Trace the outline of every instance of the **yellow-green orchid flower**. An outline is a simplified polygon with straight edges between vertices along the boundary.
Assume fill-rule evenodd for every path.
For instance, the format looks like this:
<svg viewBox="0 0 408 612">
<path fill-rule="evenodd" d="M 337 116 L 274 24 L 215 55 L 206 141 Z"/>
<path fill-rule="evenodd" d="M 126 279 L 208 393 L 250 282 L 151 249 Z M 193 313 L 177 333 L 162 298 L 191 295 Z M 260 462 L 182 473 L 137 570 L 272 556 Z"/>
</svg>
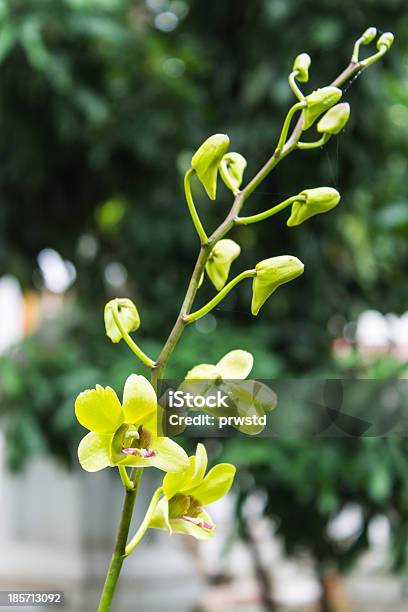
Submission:
<svg viewBox="0 0 408 612">
<path fill-rule="evenodd" d="M 339 193 L 336 189 L 329 187 L 318 187 L 320 188 L 305 189 L 298 195 L 303 196 L 303 199 L 298 200 L 293 203 L 290 217 L 287 222 L 287 227 L 294 227 L 299 225 L 308 219 L 318 214 L 327 212 L 339 204 L 341 197 Z"/>
<path fill-rule="evenodd" d="M 236 379 L 241 380 L 247 378 L 252 369 L 254 360 L 252 354 L 246 351 L 238 349 L 229 352 L 220 359 L 216 365 L 208 364 L 200 364 L 191 369 L 186 375 L 185 380 L 232 380 Z"/>
<path fill-rule="evenodd" d="M 311 127 L 316 119 L 322 114 L 328 110 L 338 102 L 342 95 L 342 91 L 335 87 L 331 86 L 327 86 L 316 90 L 304 98 L 307 104 L 303 111 L 303 125 L 302 129 L 306 130 Z"/>
<path fill-rule="evenodd" d="M 216 417 L 225 416 L 236 416 L 247 417 L 256 416 L 258 420 L 264 416 L 265 412 L 274 409 L 277 404 L 276 394 L 266 384 L 252 380 L 245 380 L 251 372 L 254 360 L 251 353 L 241 350 L 233 350 L 223 356 L 216 365 L 206 364 L 197 365 L 188 372 L 180 388 L 185 392 L 202 395 L 211 394 L 217 389 L 225 393 L 229 398 L 230 407 L 220 409 L 207 407 L 203 410 Z M 262 424 L 231 424 L 237 430 L 248 435 L 257 435 L 265 428 Z"/>
<path fill-rule="evenodd" d="M 123 400 L 121 404 L 114 390 L 109 387 L 104 388 L 99 385 L 94 389 L 84 391 L 77 397 L 75 405 L 76 416 L 81 425 L 90 430 L 80 443 L 78 450 L 79 461 L 85 471 L 94 472 L 109 466 L 155 467 L 170 472 L 177 472 L 185 469 L 188 464 L 187 454 L 178 444 L 168 438 L 157 436 L 157 399 L 155 391 L 149 381 L 143 376 L 131 374 L 126 381 L 123 393 Z"/>
<path fill-rule="evenodd" d="M 215 535 L 216 527 L 211 517 L 203 508 L 225 496 L 232 485 L 236 470 L 232 464 L 224 463 L 215 466 L 205 475 L 207 464 L 207 455 L 205 447 L 198 443 L 195 456 L 189 457 L 189 466 L 183 471 L 176 474 L 166 474 L 163 481 L 164 496 L 157 505 L 150 522 L 149 527 L 166 531 L 190 535 L 199 540 L 207 540 Z"/>
<path fill-rule="evenodd" d="M 246 159 L 240 154 L 235 152 L 224 154 L 219 168 L 221 177 L 225 185 L 232 191 L 234 195 L 237 195 L 243 180 L 243 175 L 247 165 Z"/>
<path fill-rule="evenodd" d="M 201 145 L 192 158 L 191 165 L 205 189 L 210 199 L 214 201 L 216 197 L 217 181 L 219 167 L 222 159 L 228 148 L 230 142 L 228 136 L 224 134 L 216 134 L 211 136 Z"/>
<path fill-rule="evenodd" d="M 230 239 L 222 239 L 216 243 L 210 254 L 205 268 L 208 275 L 217 290 L 220 291 L 224 286 L 228 278 L 231 266 L 234 260 L 240 255 L 241 249 L 239 245 L 234 241 Z"/>
<path fill-rule="evenodd" d="M 285 255 L 266 259 L 258 263 L 255 268 L 256 274 L 253 280 L 253 293 L 251 307 L 252 314 L 256 316 L 262 306 L 271 295 L 275 292 L 277 288 L 283 284 L 293 280 L 303 273 L 304 269 L 303 263 L 296 257 L 289 255 Z"/>
<path fill-rule="evenodd" d="M 348 121 L 350 114 L 350 105 L 347 103 L 341 103 L 334 106 L 326 113 L 323 116 L 317 124 L 317 130 L 319 133 L 332 135 L 338 134 L 344 127 Z"/>
<path fill-rule="evenodd" d="M 127 333 L 135 331 L 140 327 L 140 317 L 137 309 L 134 303 L 129 298 L 119 298 L 110 301 L 105 305 L 104 314 L 104 318 L 106 334 L 114 343 L 118 343 L 123 337 L 121 332 L 117 326 L 114 319 L 113 309 L 116 307 L 119 319 L 124 329 Z"/>
</svg>

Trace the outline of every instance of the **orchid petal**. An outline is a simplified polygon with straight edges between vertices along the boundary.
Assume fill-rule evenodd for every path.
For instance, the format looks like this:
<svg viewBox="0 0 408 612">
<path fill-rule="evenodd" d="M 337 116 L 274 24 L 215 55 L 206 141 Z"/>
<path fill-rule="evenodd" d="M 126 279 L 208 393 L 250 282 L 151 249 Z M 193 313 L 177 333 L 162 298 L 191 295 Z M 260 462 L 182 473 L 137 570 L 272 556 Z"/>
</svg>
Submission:
<svg viewBox="0 0 408 612">
<path fill-rule="evenodd" d="M 254 361 L 252 354 L 243 350 L 233 350 L 223 356 L 216 366 L 221 375 L 224 380 L 244 379 L 248 376 L 252 369 Z"/>
<path fill-rule="evenodd" d="M 90 432 L 80 442 L 78 449 L 78 458 L 83 469 L 89 472 L 95 472 L 104 469 L 110 465 L 110 457 L 109 452 L 112 440 L 112 435 L 104 435 Z"/>
<path fill-rule="evenodd" d="M 235 476 L 236 469 L 232 464 L 222 463 L 213 467 L 208 473 L 200 485 L 190 491 L 191 495 L 199 501 L 201 505 L 207 505 L 221 498 L 229 491 Z"/>
<path fill-rule="evenodd" d="M 155 414 L 157 407 L 157 401 L 156 394 L 151 384 L 144 376 L 133 374 L 127 378 L 124 389 L 123 396 L 123 407 L 125 422 L 135 424 L 145 424 L 147 414 L 150 418 L 153 412 Z"/>
<path fill-rule="evenodd" d="M 123 421 L 123 415 L 121 405 L 115 391 L 109 387 L 104 388 L 97 384 L 95 389 L 82 391 L 78 396 L 75 403 L 75 410 L 76 416 L 81 425 L 92 431 L 102 434 L 114 433 Z"/>
</svg>

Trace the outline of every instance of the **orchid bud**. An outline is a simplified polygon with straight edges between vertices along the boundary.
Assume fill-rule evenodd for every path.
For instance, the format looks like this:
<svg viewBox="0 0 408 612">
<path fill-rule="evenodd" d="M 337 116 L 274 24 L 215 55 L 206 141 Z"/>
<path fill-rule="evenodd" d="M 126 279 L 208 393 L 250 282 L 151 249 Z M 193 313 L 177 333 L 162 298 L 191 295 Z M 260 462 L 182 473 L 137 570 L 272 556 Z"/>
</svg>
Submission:
<svg viewBox="0 0 408 612">
<path fill-rule="evenodd" d="M 299 225 L 311 217 L 315 215 L 329 211 L 339 203 L 340 199 L 340 195 L 338 191 L 330 187 L 319 187 L 321 188 L 307 189 L 302 191 L 299 195 L 305 197 L 305 199 L 295 201 L 292 206 L 291 215 L 287 222 L 287 226 L 292 227 Z"/>
<path fill-rule="evenodd" d="M 288 255 L 283 256 L 279 256 L 267 259 L 260 262 L 256 265 L 256 275 L 253 280 L 253 294 L 251 308 L 252 315 L 257 315 L 260 309 L 265 302 L 275 291 L 279 286 L 294 279 L 303 273 L 304 269 L 304 265 L 298 258 Z"/>
<path fill-rule="evenodd" d="M 381 47 L 385 46 L 388 51 L 392 45 L 394 41 L 394 36 L 391 32 L 387 32 L 383 34 L 382 34 L 378 40 L 376 45 L 378 50 L 381 50 Z"/>
<path fill-rule="evenodd" d="M 116 311 L 123 329 L 128 333 L 135 331 L 140 327 L 140 318 L 136 306 L 130 299 L 124 298 L 118 298 L 108 302 L 105 307 L 104 312 L 104 318 L 106 334 L 114 343 L 118 343 L 122 338 L 122 334 L 115 322 L 113 314 L 113 308 Z"/>
<path fill-rule="evenodd" d="M 217 134 L 210 137 L 203 143 L 192 157 L 191 164 L 211 200 L 215 200 L 216 196 L 218 169 L 222 159 L 228 148 L 230 142 L 228 136 L 224 134 Z"/>
<path fill-rule="evenodd" d="M 327 86 L 314 91 L 304 99 L 308 103 L 303 112 L 303 130 L 308 129 L 321 114 L 329 109 L 340 100 L 342 93 L 340 89 L 331 86 Z"/>
<path fill-rule="evenodd" d="M 232 262 L 240 255 L 241 249 L 237 243 L 230 239 L 223 239 L 216 243 L 216 244 L 212 250 L 206 265 L 206 271 L 215 288 L 219 291 L 223 288 L 227 280 Z"/>
<path fill-rule="evenodd" d="M 297 71 L 296 80 L 300 82 L 308 82 L 309 78 L 309 68 L 311 64 L 311 60 L 310 56 L 306 53 L 302 53 L 296 57 L 293 64 L 292 71 Z"/>
<path fill-rule="evenodd" d="M 239 153 L 231 152 L 224 155 L 220 168 L 221 177 L 227 187 L 233 191 L 234 195 L 238 192 L 243 180 L 243 176 L 247 163 L 246 159 Z"/>
<path fill-rule="evenodd" d="M 375 27 L 370 27 L 366 29 L 366 31 L 362 34 L 361 39 L 362 44 L 366 45 L 372 42 L 376 36 L 377 35 L 377 31 Z"/>
<path fill-rule="evenodd" d="M 350 115 L 350 105 L 347 103 L 341 103 L 334 106 L 322 117 L 317 125 L 317 130 L 319 133 L 330 134 L 337 134 L 345 127 Z"/>
</svg>

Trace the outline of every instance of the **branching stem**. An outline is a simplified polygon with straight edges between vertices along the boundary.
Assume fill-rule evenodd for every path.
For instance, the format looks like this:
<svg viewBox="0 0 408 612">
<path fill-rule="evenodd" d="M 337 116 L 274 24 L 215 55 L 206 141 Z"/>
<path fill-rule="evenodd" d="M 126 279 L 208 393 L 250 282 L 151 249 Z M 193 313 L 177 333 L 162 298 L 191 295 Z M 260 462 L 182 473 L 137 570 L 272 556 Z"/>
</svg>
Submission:
<svg viewBox="0 0 408 612">
<path fill-rule="evenodd" d="M 201 318 L 210 312 L 238 283 L 247 278 L 253 278 L 256 274 L 256 269 L 252 269 L 243 272 L 233 279 L 226 285 L 223 288 L 216 296 L 200 309 L 184 317 L 185 323 L 191 323 Z"/>
<path fill-rule="evenodd" d="M 121 334 L 123 339 L 132 351 L 144 364 L 150 368 L 152 368 L 155 366 L 155 362 L 146 355 L 139 347 L 130 336 L 123 326 L 120 320 L 119 312 L 118 308 L 118 304 L 115 304 L 112 309 L 112 313 L 115 323 L 119 330 Z"/>
<path fill-rule="evenodd" d="M 137 531 L 129 543 L 126 547 L 125 551 L 125 555 L 128 556 L 136 547 L 139 544 L 147 530 L 151 519 L 163 492 L 163 487 L 159 487 L 154 493 L 151 499 L 150 503 L 143 520 Z"/>
<path fill-rule="evenodd" d="M 265 220 L 266 219 L 278 213 L 286 208 L 291 204 L 296 201 L 305 201 L 307 196 L 301 195 L 297 195 L 289 198 L 277 205 L 269 209 L 258 214 L 246 217 L 238 217 L 235 222 L 238 225 L 246 225 Z"/>
<path fill-rule="evenodd" d="M 124 330 L 119 319 L 118 312 L 113 309 L 114 320 L 127 344 L 143 363 L 152 369 L 151 380 L 156 390 L 167 363 L 187 323 L 199 316 L 203 316 L 204 312 L 209 306 L 213 307 L 242 279 L 254 276 L 255 270 L 245 271 L 230 282 L 217 296 L 201 309 L 190 315 L 202 274 L 213 246 L 230 231 L 235 224 L 244 203 L 258 186 L 269 174 L 276 165 L 290 153 L 296 149 L 302 132 L 303 116 L 299 118 L 289 138 L 287 136 L 292 119 L 295 113 L 303 108 L 305 103 L 299 102 L 290 109 L 284 123 L 278 145 L 270 158 L 243 190 L 237 193 L 232 206 L 226 218 L 209 238 L 201 224 L 192 199 L 190 181 L 193 171 L 188 171 L 185 178 L 186 198 L 193 221 L 201 241 L 201 247 L 179 314 L 156 363 L 147 357 Z M 153 496 L 146 516 L 131 542 L 126 545 L 136 497 L 143 468 L 134 468 L 128 478 L 133 485 L 132 489 L 126 488 L 125 496 L 114 551 L 97 612 L 109 612 L 123 562 L 126 557 L 139 543 L 147 528 L 148 523 L 162 492 L 158 489 Z M 361 63 L 352 61 L 346 69 L 333 81 L 332 86 L 340 86 L 368 65 L 378 59 L 386 52 L 382 48 L 378 53 Z"/>
<path fill-rule="evenodd" d="M 191 188 L 191 178 L 195 173 L 194 169 L 190 168 L 185 174 L 184 183 L 184 187 L 186 199 L 192 220 L 201 242 L 201 244 L 205 244 L 208 242 L 208 238 L 199 217 L 193 200 Z"/>
</svg>

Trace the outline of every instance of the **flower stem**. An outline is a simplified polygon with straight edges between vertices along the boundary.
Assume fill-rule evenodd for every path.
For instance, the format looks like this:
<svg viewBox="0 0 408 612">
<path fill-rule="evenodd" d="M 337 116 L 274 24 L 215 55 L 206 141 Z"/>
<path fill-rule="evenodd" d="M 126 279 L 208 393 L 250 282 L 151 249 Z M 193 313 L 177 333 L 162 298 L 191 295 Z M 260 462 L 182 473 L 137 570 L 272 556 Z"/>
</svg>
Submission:
<svg viewBox="0 0 408 612">
<path fill-rule="evenodd" d="M 130 479 L 125 466 L 118 466 L 118 470 L 121 478 L 122 483 L 125 489 L 132 490 L 134 489 L 133 483 Z"/>
<path fill-rule="evenodd" d="M 291 107 L 288 112 L 283 125 L 280 137 L 278 143 L 277 147 L 277 151 L 281 151 L 286 143 L 288 133 L 291 122 L 294 115 L 297 111 L 302 109 L 307 106 L 307 102 L 302 100 Z"/>
<path fill-rule="evenodd" d="M 302 101 L 305 97 L 299 87 L 296 80 L 296 76 L 298 75 L 298 70 L 291 72 L 288 78 L 289 84 L 294 94 L 295 94 L 299 101 Z"/>
<path fill-rule="evenodd" d="M 103 589 L 98 609 L 98 612 L 110 612 L 112 602 L 125 555 L 126 544 L 139 485 L 143 470 L 143 468 L 137 468 L 132 471 L 131 478 L 133 482 L 133 486 L 132 490 L 126 488 L 119 526 L 117 533 L 116 542 Z"/>
<path fill-rule="evenodd" d="M 154 493 L 151 499 L 150 503 L 143 520 L 137 531 L 129 543 L 126 547 L 125 551 L 125 555 L 128 556 L 136 547 L 140 542 L 147 530 L 149 526 L 150 521 L 158 503 L 163 492 L 163 487 L 159 487 Z"/>
<path fill-rule="evenodd" d="M 208 238 L 198 215 L 193 199 L 191 189 L 191 178 L 195 172 L 193 168 L 190 168 L 185 175 L 184 182 L 184 186 L 185 194 L 188 206 L 193 223 L 198 234 L 200 238 L 201 243 L 205 245 L 208 241 Z"/>
<path fill-rule="evenodd" d="M 211 311 L 240 281 L 245 279 L 254 277 L 256 273 L 255 269 L 251 269 L 243 272 L 229 282 L 213 299 L 200 309 L 184 317 L 184 321 L 187 323 L 191 323 L 201 318 Z"/>
<path fill-rule="evenodd" d="M 301 195 L 297 195 L 289 198 L 277 205 L 269 209 L 258 214 L 246 217 L 237 217 L 235 223 L 239 225 L 246 225 L 257 222 L 262 221 L 274 215 L 283 210 L 291 204 L 296 201 L 302 201 L 306 200 L 306 197 Z"/>
<path fill-rule="evenodd" d="M 385 44 L 380 47 L 380 50 L 376 53 L 369 57 L 364 60 L 360 61 L 360 64 L 361 68 L 365 68 L 375 62 L 388 52 L 388 48 Z"/>
<path fill-rule="evenodd" d="M 132 351 L 144 364 L 150 368 L 154 368 L 155 362 L 146 355 L 138 346 L 133 340 L 123 327 L 119 315 L 118 306 L 116 303 L 112 309 L 113 319 L 121 334 L 123 339 Z"/>
<path fill-rule="evenodd" d="M 303 142 L 299 141 L 297 144 L 297 148 L 301 150 L 308 150 L 312 149 L 319 148 L 325 145 L 330 138 L 330 134 L 323 134 L 321 138 L 317 141 L 309 142 Z"/>
</svg>

